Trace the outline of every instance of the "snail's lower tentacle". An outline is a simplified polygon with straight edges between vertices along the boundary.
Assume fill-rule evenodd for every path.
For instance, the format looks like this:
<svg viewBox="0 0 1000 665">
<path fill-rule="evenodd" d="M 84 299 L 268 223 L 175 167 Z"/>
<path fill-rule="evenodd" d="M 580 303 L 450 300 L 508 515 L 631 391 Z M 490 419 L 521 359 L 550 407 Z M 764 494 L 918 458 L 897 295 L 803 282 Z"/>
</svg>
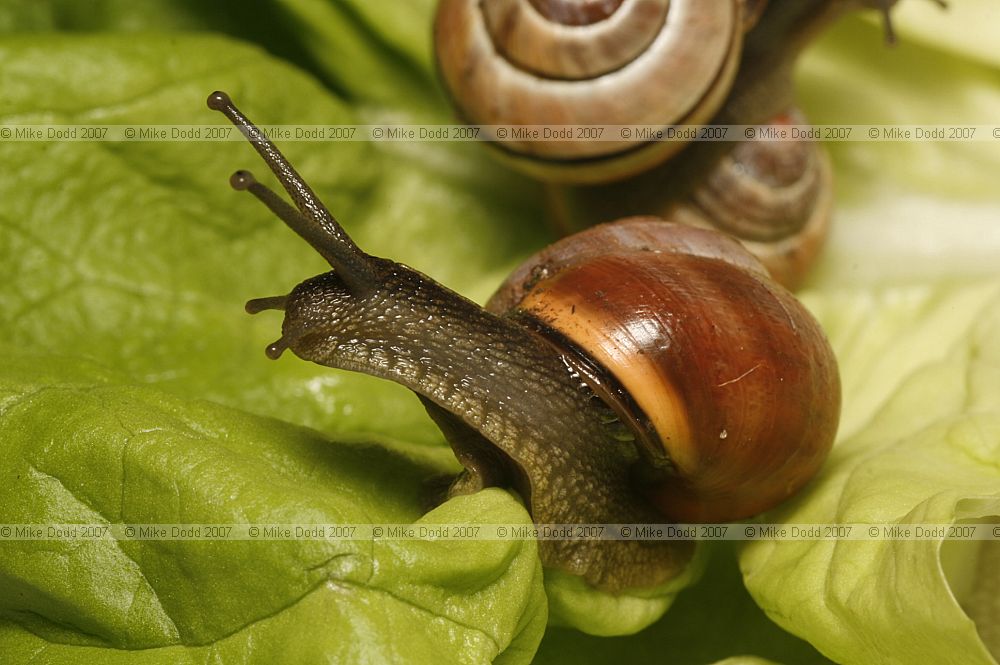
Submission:
<svg viewBox="0 0 1000 665">
<path fill-rule="evenodd" d="M 252 299 L 245 304 L 245 309 L 248 314 L 256 314 L 268 310 L 284 311 L 288 297 L 287 295 L 274 296 Z"/>
<path fill-rule="evenodd" d="M 288 347 L 288 342 L 282 337 L 277 340 L 266 347 L 265 352 L 268 358 L 276 361 Z"/>
</svg>

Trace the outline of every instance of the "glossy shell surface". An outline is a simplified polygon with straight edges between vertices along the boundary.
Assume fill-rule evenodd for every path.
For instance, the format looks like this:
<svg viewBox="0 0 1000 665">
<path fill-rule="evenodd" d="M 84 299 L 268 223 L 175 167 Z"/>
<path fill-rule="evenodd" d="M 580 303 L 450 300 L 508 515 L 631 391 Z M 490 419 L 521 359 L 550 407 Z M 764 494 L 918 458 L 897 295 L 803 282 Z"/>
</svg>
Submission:
<svg viewBox="0 0 1000 665">
<path fill-rule="evenodd" d="M 766 276 L 760 264 L 737 243 L 715 233 L 639 217 L 589 230 L 564 240 L 532 259 L 503 287 L 488 307 L 495 310 L 510 310 L 538 321 L 606 371 L 631 398 L 613 408 L 638 410 L 621 419 L 653 429 L 670 464 L 662 478 L 645 489 L 648 496 L 668 519 L 690 522 L 734 520 L 754 515 L 779 503 L 801 488 L 818 470 L 831 447 L 839 418 L 840 392 L 836 361 L 819 325 L 795 298 Z"/>
</svg>

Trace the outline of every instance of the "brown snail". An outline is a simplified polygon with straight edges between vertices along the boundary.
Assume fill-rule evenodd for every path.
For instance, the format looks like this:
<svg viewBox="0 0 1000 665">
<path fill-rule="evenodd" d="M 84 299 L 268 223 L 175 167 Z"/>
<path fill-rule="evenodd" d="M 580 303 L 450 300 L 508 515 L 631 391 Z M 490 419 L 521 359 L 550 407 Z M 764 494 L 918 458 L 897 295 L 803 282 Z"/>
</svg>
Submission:
<svg viewBox="0 0 1000 665">
<path fill-rule="evenodd" d="M 716 232 L 640 218 L 594 228 L 556 243 L 518 269 L 484 309 L 405 265 L 366 254 L 356 246 L 279 151 L 220 91 L 208 96 L 208 107 L 222 112 L 243 131 L 292 198 L 294 208 L 243 170 L 232 175 L 232 187 L 252 192 L 328 261 L 334 270 L 304 281 L 287 295 L 248 301 L 247 311 L 284 310 L 281 338 L 267 349 L 273 359 L 287 348 L 305 360 L 393 380 L 415 391 L 445 435 L 465 469 L 451 489 L 460 493 L 495 485 L 515 487 L 537 523 L 559 524 L 726 520 L 750 516 L 780 502 L 802 487 L 820 466 L 832 443 L 839 416 L 839 381 L 834 356 L 816 321 L 736 241 Z M 657 584 L 676 576 L 690 558 L 694 546 L 689 542 L 541 541 L 542 560 L 609 591 Z"/>
<path fill-rule="evenodd" d="M 467 121 L 483 125 L 669 125 L 707 122 L 721 106 L 734 80 L 742 44 L 742 3 L 737 0 L 692 3 L 686 0 L 489 0 L 441 0 L 435 20 L 435 46 L 440 74 L 459 112 Z M 679 142 L 614 140 L 522 140 L 513 136 L 496 144 L 516 166 L 545 180 L 581 183 L 606 182 L 641 172 L 662 161 L 684 144 Z"/>
<path fill-rule="evenodd" d="M 790 288 L 798 287 L 823 244 L 830 216 L 832 181 L 825 154 L 814 141 L 744 140 L 745 136 L 716 135 L 726 125 L 806 124 L 793 103 L 792 69 L 799 52 L 824 26 L 849 9 L 869 6 L 883 11 L 890 40 L 892 34 L 888 14 L 896 0 L 513 0 L 440 0 L 435 23 L 435 50 L 443 84 L 463 120 L 477 125 L 541 125 L 609 126 L 597 140 L 529 140 L 509 135 L 490 144 L 511 166 L 547 182 L 555 226 L 570 230 L 626 216 L 649 215 L 727 232 L 744 242 L 778 281 Z M 695 128 L 710 122 L 713 132 L 682 132 L 683 141 L 611 136 L 612 127 Z"/>
</svg>

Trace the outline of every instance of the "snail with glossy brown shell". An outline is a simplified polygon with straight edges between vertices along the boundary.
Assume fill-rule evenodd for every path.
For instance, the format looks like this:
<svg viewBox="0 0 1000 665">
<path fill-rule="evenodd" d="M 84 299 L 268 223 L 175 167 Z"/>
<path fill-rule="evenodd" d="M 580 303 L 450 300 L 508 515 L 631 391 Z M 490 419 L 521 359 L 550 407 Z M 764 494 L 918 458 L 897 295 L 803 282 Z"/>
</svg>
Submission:
<svg viewBox="0 0 1000 665">
<path fill-rule="evenodd" d="M 832 443 L 839 416 L 839 382 L 834 355 L 817 323 L 794 297 L 768 277 L 760 263 L 733 240 L 716 232 L 640 218 L 595 228 L 556 243 L 519 268 L 484 309 L 409 267 L 361 252 L 273 144 L 219 91 L 207 101 L 242 129 L 294 201 L 294 208 L 242 170 L 232 176 L 231 185 L 252 192 L 324 257 L 334 269 L 301 283 L 287 295 L 249 301 L 247 311 L 284 310 L 282 337 L 267 349 L 273 359 L 287 348 L 305 360 L 390 379 L 416 392 L 451 444 L 465 470 L 451 488 L 458 494 L 496 485 L 516 488 L 536 522 L 552 524 L 607 524 L 740 519 L 769 508 L 799 490 L 819 468 Z M 692 542 L 546 540 L 539 543 L 543 561 L 609 591 L 659 584 L 683 571 L 693 552 Z"/>
<path fill-rule="evenodd" d="M 548 125 L 652 127 L 747 125 L 806 123 L 793 105 L 792 68 L 800 51 L 824 26 L 850 8 L 873 7 L 883 11 L 891 40 L 888 14 L 894 0 L 440 0 L 435 22 L 435 48 L 442 81 L 464 121 L 480 125 Z M 597 140 L 521 140 L 510 135 L 490 143 L 508 164 L 547 183 L 555 226 L 571 230 L 627 216 L 654 215 L 673 221 L 724 231 L 742 240 L 781 284 L 796 289 L 822 246 L 830 218 L 832 181 L 826 156 L 814 141 L 743 140 L 745 136 L 726 136 L 725 140 L 697 141 L 637 139 L 602 136 Z"/>
</svg>

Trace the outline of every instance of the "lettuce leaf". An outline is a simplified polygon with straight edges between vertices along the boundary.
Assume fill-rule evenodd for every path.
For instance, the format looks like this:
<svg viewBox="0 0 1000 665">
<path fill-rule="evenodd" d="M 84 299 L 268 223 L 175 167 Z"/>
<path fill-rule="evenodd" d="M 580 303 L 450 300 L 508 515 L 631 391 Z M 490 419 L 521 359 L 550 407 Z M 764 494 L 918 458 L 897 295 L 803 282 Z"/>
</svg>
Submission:
<svg viewBox="0 0 1000 665">
<path fill-rule="evenodd" d="M 995 340 L 1000 332 L 999 201 L 991 176 L 1000 170 L 997 142 L 830 143 L 838 189 L 837 223 L 806 300 L 824 326 L 837 353 L 842 371 L 844 406 L 838 444 L 820 477 L 804 495 L 763 519 L 789 523 L 957 523 L 996 520 L 1000 512 L 1000 366 Z M 996 662 L 1000 647 L 995 628 L 1000 622 L 996 591 L 1000 582 L 996 542 L 886 541 L 874 542 L 757 542 L 743 549 L 740 560 L 750 594 L 775 622 L 812 643 L 830 658 L 840 663 Z M 980 125 L 1000 103 L 996 60 L 967 58 L 969 48 L 940 49 L 954 42 L 955 27 L 942 29 L 935 39 L 902 11 L 901 45 L 887 52 L 878 43 L 879 27 L 855 18 L 842 23 L 807 57 L 801 72 L 804 103 L 815 122 Z"/>
<path fill-rule="evenodd" d="M 49 663 L 104 662 L 204 662 L 211 659 L 252 663 L 337 661 L 344 662 L 520 662 L 533 651 L 544 629 L 546 612 L 536 545 L 533 541 L 170 540 L 122 541 L 107 538 L 93 541 L 8 541 L 0 550 L 0 651 L 18 663 L 40 658 Z M 425 480 L 455 468 L 444 449 L 421 453 L 363 442 L 330 441 L 312 431 L 206 402 L 186 400 L 146 387 L 124 384 L 81 363 L 4 351 L 12 360 L 0 379 L 1 501 L 4 523 L 158 524 L 321 523 L 530 523 L 524 508 L 506 492 L 493 490 L 454 499 L 423 515 L 420 499 Z"/>
<path fill-rule="evenodd" d="M 955 523 L 1000 517 L 1000 353 L 1000 281 L 984 284 L 896 289 L 874 294 L 830 296 L 817 308 L 842 359 L 845 393 L 844 434 L 824 469 L 805 494 L 774 512 L 768 519 L 789 524 L 884 523 L 906 526 Z M 928 662 L 995 663 L 982 639 L 1000 619 L 995 597 L 975 599 L 975 586 L 996 590 L 1000 574 L 995 562 L 997 541 L 949 542 L 944 553 L 942 538 L 932 540 L 818 541 L 758 541 L 745 546 L 740 559 L 746 585 L 757 602 L 778 624 L 808 640 L 837 663 L 901 663 Z M 965 585 L 951 585 L 949 575 L 969 577 Z"/>
<path fill-rule="evenodd" d="M 783 663 L 803 665 L 821 665 L 829 662 L 807 643 L 782 631 L 757 607 L 741 583 L 739 570 L 734 561 L 734 548 L 728 543 L 714 543 L 715 547 L 706 547 L 706 568 L 698 584 L 682 592 L 668 613 L 653 626 L 633 636 L 608 638 L 592 637 L 567 628 L 548 628 L 534 663 L 538 665 L 556 665 L 562 663 L 586 663 L 596 665 L 614 665 L 622 663 L 670 662 L 678 665 L 716 663 L 757 665 L 763 663 Z"/>
<path fill-rule="evenodd" d="M 825 146 L 832 158 L 836 191 L 835 220 L 829 240 L 808 285 L 819 291 L 850 286 L 862 291 L 874 285 L 933 283 L 948 280 L 997 276 L 1000 251 L 1000 207 L 994 177 L 1000 170 L 1000 143 L 982 127 L 972 141 L 864 141 L 830 142 Z M 873 123 L 960 127 L 992 123 L 1000 106 L 1000 71 L 998 67 L 925 45 L 901 25 L 899 43 L 891 48 L 884 44 L 881 26 L 853 15 L 839 24 L 805 55 L 798 73 L 799 95 L 809 120 L 823 124 Z M 933 10 L 939 31 L 968 30 L 951 12 L 963 13 L 956 2 L 944 13 L 931 3 L 901 2 L 900 15 L 914 5 Z"/>
<path fill-rule="evenodd" d="M 29 143 L 0 144 L 4 174 L 0 186 L 4 293 L 0 322 L 11 344 L 88 357 L 179 394 L 197 396 L 333 432 L 367 432 L 427 443 L 440 443 L 440 436 L 415 398 L 394 385 L 286 359 L 277 363 L 268 362 L 261 351 L 279 332 L 275 315 L 248 318 L 240 306 L 248 298 L 283 292 L 324 268 L 320 258 L 249 197 L 228 190 L 227 175 L 238 167 L 262 168 L 247 144 L 233 142 Z M 46 35 L 8 39 L 0 46 L 0 118 L 7 122 L 200 123 L 220 121 L 202 104 L 207 91 L 223 87 L 248 106 L 261 123 L 354 123 L 353 110 L 302 74 L 250 48 L 216 38 L 167 36 L 137 40 L 129 36 L 55 37 Z M 507 190 L 495 190 L 488 182 L 496 168 L 482 155 L 446 144 L 409 152 L 365 142 L 297 143 L 284 146 L 303 173 L 367 250 L 399 259 L 482 298 L 509 264 L 514 250 L 538 233 L 537 214 L 517 192 L 534 188 L 509 177 Z"/>
<path fill-rule="evenodd" d="M 394 386 L 297 362 L 269 362 L 261 349 L 278 331 L 275 317 L 255 321 L 242 312 L 241 300 L 286 289 L 322 269 L 321 261 L 258 206 L 226 188 L 228 172 L 257 160 L 245 143 L 52 143 L 0 144 L 0 181 L 0 272 L 6 284 L 0 298 L 5 363 L 0 371 L 0 477 L 4 478 L 0 522 L 354 522 L 474 521 L 526 523 L 527 513 L 511 495 L 497 490 L 449 502 L 422 518 L 426 480 L 456 470 L 453 457 L 413 396 Z M 525 662 L 534 651 L 548 616 L 534 543 L 392 543 L 372 549 L 371 543 L 197 543 L 87 544 L 76 549 L 65 542 L 23 541 L 0 546 L 0 651 L 19 661 L 43 654 L 46 662 L 123 661 L 202 662 L 210 657 L 251 662 L 334 657 L 344 662 L 372 661 Z M 202 105 L 206 91 L 223 87 L 250 104 L 260 122 L 351 123 L 353 111 L 303 75 L 256 50 L 214 37 L 42 36 L 7 38 L 0 46 L 0 116 L 5 122 L 200 123 L 218 120 Z M 368 143 L 285 145 L 297 164 L 368 248 L 413 257 L 410 262 L 451 281 L 504 258 L 478 259 L 485 250 L 461 238 L 469 264 L 448 263 L 425 231 L 443 207 L 464 212 L 438 228 L 484 228 L 498 211 L 520 221 L 520 204 L 495 205 L 498 195 L 475 195 L 491 164 L 459 170 L 460 161 L 480 159 L 455 150 L 455 172 L 438 177 L 414 165 L 418 157 L 387 153 Z M 275 414 L 337 434 L 335 443 L 318 434 L 249 414 Z M 520 237 L 487 227 L 491 252 Z M 303 115 L 290 100 L 311 100 Z M 208 398 L 238 410 L 189 398 Z"/>
</svg>

